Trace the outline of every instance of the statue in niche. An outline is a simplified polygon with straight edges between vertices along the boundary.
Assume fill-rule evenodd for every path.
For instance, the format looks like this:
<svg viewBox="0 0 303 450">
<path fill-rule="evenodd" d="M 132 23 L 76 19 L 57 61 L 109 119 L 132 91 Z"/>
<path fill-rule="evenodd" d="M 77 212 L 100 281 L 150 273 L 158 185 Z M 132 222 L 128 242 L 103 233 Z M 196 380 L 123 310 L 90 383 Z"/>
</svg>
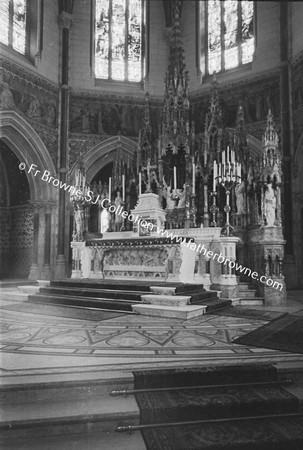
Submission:
<svg viewBox="0 0 303 450">
<path fill-rule="evenodd" d="M 163 191 L 164 197 L 166 200 L 166 209 L 173 209 L 175 208 L 175 204 L 174 199 L 173 201 L 171 197 L 172 195 L 172 191 L 171 186 L 168 186 L 165 180 L 164 175 L 163 178 L 163 187 L 164 187 Z"/>
<path fill-rule="evenodd" d="M 269 226 L 273 226 L 276 218 L 276 195 L 271 183 L 268 183 L 267 186 L 264 196 L 264 212 L 266 220 L 266 225 Z"/>
<path fill-rule="evenodd" d="M 172 201 L 171 194 L 172 196 L 172 191 L 170 186 L 168 186 L 166 190 L 166 208 L 169 209 L 174 209 L 175 205 L 175 203 L 173 199 Z"/>
<path fill-rule="evenodd" d="M 74 217 L 76 226 L 76 240 L 78 240 L 78 241 L 83 239 L 84 227 L 85 216 L 84 209 L 78 207 L 75 211 L 74 213 Z"/>
<path fill-rule="evenodd" d="M 115 225 L 116 231 L 119 231 L 121 227 L 122 223 L 122 217 L 121 212 L 120 210 L 120 215 L 118 209 L 121 205 L 122 204 L 122 200 L 121 195 L 119 191 L 117 191 L 117 195 L 115 199 L 115 205 L 116 209 L 115 216 Z"/>
<path fill-rule="evenodd" d="M 244 214 L 246 213 L 245 196 L 245 184 L 243 180 L 242 182 L 235 187 L 236 203 L 237 210 L 237 214 Z"/>
<path fill-rule="evenodd" d="M 185 208 L 186 196 L 186 186 L 184 183 L 183 187 L 183 191 L 179 193 L 180 197 L 179 198 L 178 208 Z"/>
<path fill-rule="evenodd" d="M 2 82 L 2 91 L 0 95 L 0 104 L 2 108 L 7 109 L 14 109 L 17 107 L 16 106 L 13 95 L 10 89 L 9 84 L 5 81 L 3 81 L 0 78 L 0 84 Z"/>
<path fill-rule="evenodd" d="M 101 225 L 101 232 L 102 234 L 108 231 L 110 226 L 110 214 L 106 208 L 103 208 L 100 219 Z"/>
</svg>

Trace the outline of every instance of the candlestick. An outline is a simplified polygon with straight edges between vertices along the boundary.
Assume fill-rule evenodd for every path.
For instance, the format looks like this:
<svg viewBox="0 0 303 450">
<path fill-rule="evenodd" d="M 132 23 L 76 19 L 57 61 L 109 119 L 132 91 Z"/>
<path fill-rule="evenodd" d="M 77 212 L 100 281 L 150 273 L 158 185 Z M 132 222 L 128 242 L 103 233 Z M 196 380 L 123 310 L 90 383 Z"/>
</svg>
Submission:
<svg viewBox="0 0 303 450">
<path fill-rule="evenodd" d="M 111 202 L 111 193 L 112 185 L 111 187 L 112 182 L 112 178 L 110 176 L 109 179 L 109 199 Z"/>
<path fill-rule="evenodd" d="M 217 165 L 216 161 L 214 161 L 213 176 L 213 192 L 217 191 L 216 190 L 216 186 L 217 170 Z"/>
<path fill-rule="evenodd" d="M 204 151 L 204 167 L 206 167 L 207 161 L 207 151 L 205 146 Z"/>
<path fill-rule="evenodd" d="M 228 164 L 230 160 L 229 159 L 229 146 L 227 146 L 227 157 L 226 161 Z"/>
<path fill-rule="evenodd" d="M 222 165 L 225 165 L 225 149 L 222 153 Z"/>
<path fill-rule="evenodd" d="M 176 166 L 174 166 L 174 190 L 178 189 L 177 188 L 177 175 Z"/>
<path fill-rule="evenodd" d="M 192 193 L 195 194 L 195 164 L 193 161 L 192 166 L 193 173 L 192 176 Z"/>
<path fill-rule="evenodd" d="M 141 190 L 142 176 L 141 172 L 139 172 L 139 195 L 141 195 Z"/>
<path fill-rule="evenodd" d="M 123 173 L 122 178 L 122 200 L 125 201 L 125 176 Z"/>
<path fill-rule="evenodd" d="M 233 149 L 231 152 L 231 161 L 234 165 L 235 161 L 235 152 Z"/>
</svg>

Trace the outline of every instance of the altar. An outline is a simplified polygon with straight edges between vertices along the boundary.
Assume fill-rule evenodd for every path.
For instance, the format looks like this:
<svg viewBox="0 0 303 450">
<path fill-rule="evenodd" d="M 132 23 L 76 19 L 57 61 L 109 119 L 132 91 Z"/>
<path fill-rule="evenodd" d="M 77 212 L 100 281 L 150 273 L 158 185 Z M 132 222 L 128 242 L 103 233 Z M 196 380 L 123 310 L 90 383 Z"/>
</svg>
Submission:
<svg viewBox="0 0 303 450">
<path fill-rule="evenodd" d="M 240 276 L 246 285 L 254 283 L 267 304 L 284 304 L 285 295 L 272 288 L 270 282 L 284 285 L 283 267 L 284 251 L 281 216 L 281 192 L 282 156 L 272 114 L 269 110 L 260 148 L 257 153 L 249 144 L 242 103 L 238 108 L 235 126 L 228 128 L 222 119 L 224 115 L 220 105 L 218 83 L 214 74 L 210 102 L 202 132 L 197 133 L 189 101 L 189 82 L 180 35 L 179 12 L 175 10 L 170 46 L 170 61 L 166 75 L 162 120 L 158 128 L 154 130 L 150 116 L 149 97 L 147 93 L 142 123 L 137 140 L 124 145 L 120 133 L 103 160 L 104 167 L 96 172 L 91 168 L 88 185 L 83 163 L 75 173 L 77 193 L 71 197 L 74 208 L 74 230 L 71 244 L 73 255 L 72 278 L 79 278 L 158 281 L 162 283 L 200 283 L 204 288 L 220 291 L 223 297 L 237 299 Z M 98 232 L 93 236 L 89 227 L 90 212 L 93 204 L 98 215 Z M 247 278 L 246 273 L 236 272 L 236 263 L 258 278 Z M 268 284 L 260 283 L 262 274 Z"/>
</svg>

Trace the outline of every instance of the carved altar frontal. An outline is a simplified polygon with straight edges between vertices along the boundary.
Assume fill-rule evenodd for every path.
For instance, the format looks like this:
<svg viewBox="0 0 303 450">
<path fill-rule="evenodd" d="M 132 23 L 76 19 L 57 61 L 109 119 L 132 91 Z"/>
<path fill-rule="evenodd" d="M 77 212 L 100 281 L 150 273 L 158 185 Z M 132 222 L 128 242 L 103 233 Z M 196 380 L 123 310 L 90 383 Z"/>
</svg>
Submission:
<svg viewBox="0 0 303 450">
<path fill-rule="evenodd" d="M 75 243 L 74 250 L 78 249 L 78 257 L 80 260 L 77 273 L 75 270 L 71 278 L 77 278 L 80 276 L 85 278 L 102 279 L 134 279 L 167 281 L 168 282 L 189 282 L 193 281 L 195 258 L 194 252 L 187 247 L 169 238 L 154 238 L 98 239 L 91 239 L 81 243 Z M 184 237 L 186 243 L 190 238 Z"/>
</svg>

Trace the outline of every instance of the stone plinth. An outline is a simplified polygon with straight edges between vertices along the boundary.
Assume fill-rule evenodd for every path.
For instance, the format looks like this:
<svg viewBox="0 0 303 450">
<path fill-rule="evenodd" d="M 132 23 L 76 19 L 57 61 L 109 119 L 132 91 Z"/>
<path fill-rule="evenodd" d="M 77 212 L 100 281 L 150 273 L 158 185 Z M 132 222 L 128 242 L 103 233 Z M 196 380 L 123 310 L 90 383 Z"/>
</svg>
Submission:
<svg viewBox="0 0 303 450">
<path fill-rule="evenodd" d="M 266 306 L 278 306 L 286 304 L 286 292 L 284 276 L 282 272 L 282 266 L 284 258 L 284 249 L 285 241 L 283 235 L 282 227 L 276 226 L 265 226 L 249 232 L 249 241 L 248 245 L 250 258 L 249 261 L 249 269 L 258 273 L 258 277 L 257 281 L 261 291 L 264 296 L 264 302 Z"/>
</svg>

